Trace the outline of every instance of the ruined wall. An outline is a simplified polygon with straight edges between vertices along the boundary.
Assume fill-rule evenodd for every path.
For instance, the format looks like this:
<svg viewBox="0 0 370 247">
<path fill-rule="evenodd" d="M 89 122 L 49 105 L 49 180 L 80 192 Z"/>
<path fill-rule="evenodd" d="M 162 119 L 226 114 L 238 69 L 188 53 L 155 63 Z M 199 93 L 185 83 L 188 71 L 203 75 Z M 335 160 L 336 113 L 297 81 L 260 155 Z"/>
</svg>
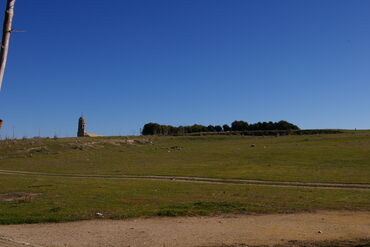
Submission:
<svg viewBox="0 0 370 247">
<path fill-rule="evenodd" d="M 94 134 L 88 133 L 87 134 L 86 127 L 86 122 L 84 118 L 82 117 L 80 117 L 78 122 L 78 126 L 77 137 L 100 137 L 101 135 Z"/>
<path fill-rule="evenodd" d="M 78 128 L 77 137 L 85 137 L 87 136 L 86 129 L 86 123 L 84 118 L 82 117 L 80 117 L 78 123 Z"/>
</svg>

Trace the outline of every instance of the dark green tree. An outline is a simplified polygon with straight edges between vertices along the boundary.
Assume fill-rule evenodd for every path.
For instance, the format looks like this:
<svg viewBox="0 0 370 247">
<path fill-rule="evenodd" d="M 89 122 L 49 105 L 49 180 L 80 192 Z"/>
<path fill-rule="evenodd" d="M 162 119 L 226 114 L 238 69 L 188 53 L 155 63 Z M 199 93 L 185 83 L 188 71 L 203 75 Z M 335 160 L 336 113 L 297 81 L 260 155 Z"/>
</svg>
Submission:
<svg viewBox="0 0 370 247">
<path fill-rule="evenodd" d="M 160 125 L 156 123 L 147 123 L 149 124 L 145 124 L 143 128 L 142 133 L 144 135 L 155 135 L 162 134 L 162 130 L 161 125 Z"/>
<path fill-rule="evenodd" d="M 207 131 L 210 132 L 216 132 L 215 126 L 211 125 L 210 125 L 208 126 L 207 127 Z"/>
<path fill-rule="evenodd" d="M 224 132 L 231 131 L 232 131 L 231 127 L 229 125 L 225 124 L 223 126 L 223 130 Z"/>
<path fill-rule="evenodd" d="M 234 121 L 231 126 L 233 132 L 234 131 L 244 131 L 248 130 L 248 126 L 249 126 L 247 122 L 243 121 Z"/>
<path fill-rule="evenodd" d="M 222 128 L 220 125 L 216 125 L 215 127 L 215 131 L 218 132 L 222 132 L 223 129 Z"/>
</svg>

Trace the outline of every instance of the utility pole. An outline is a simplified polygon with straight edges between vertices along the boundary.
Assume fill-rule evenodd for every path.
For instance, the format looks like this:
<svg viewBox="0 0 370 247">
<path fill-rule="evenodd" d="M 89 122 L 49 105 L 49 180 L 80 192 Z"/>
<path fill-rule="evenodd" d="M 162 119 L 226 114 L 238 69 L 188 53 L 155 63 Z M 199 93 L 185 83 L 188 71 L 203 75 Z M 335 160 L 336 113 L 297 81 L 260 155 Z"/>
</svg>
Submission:
<svg viewBox="0 0 370 247">
<path fill-rule="evenodd" d="M 8 52 L 9 48 L 10 37 L 12 32 L 12 25 L 14 13 L 15 0 L 7 0 L 7 4 L 5 13 L 5 17 L 3 27 L 3 33 L 1 46 L 0 55 L 0 91 L 2 85 L 7 59 Z"/>
<path fill-rule="evenodd" d="M 0 91 L 1 89 L 4 76 L 7 58 L 8 54 L 10 38 L 12 30 L 12 25 L 14 13 L 15 0 L 7 0 L 7 2 L 4 21 L 3 28 L 3 33 L 0 50 Z M 3 124 L 3 120 L 0 119 L 0 130 Z"/>
</svg>

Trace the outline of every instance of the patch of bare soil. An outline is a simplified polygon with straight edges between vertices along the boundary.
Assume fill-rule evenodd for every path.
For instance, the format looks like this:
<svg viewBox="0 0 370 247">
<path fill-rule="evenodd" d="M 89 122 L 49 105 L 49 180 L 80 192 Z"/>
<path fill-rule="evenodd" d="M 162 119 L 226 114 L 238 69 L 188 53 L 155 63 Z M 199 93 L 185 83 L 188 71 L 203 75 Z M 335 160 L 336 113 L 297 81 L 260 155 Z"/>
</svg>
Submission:
<svg viewBox="0 0 370 247">
<path fill-rule="evenodd" d="M 10 193 L 0 194 L 0 203 L 3 202 L 29 202 L 37 196 L 39 195 L 38 193 L 34 193 L 18 192 L 12 192 L 14 193 Z"/>
<path fill-rule="evenodd" d="M 112 220 L 99 220 L 53 224 L 17 225 L 0 225 L 0 238 L 11 239 L 15 241 L 29 243 L 33 246 L 78 247 L 118 246 L 143 247 L 165 247 L 175 246 L 180 247 L 200 246 L 204 247 L 217 246 L 312 246 L 316 243 L 362 239 L 370 239 L 370 212 L 330 211 L 325 212 L 278 215 L 231 215 L 212 217 L 150 218 L 146 219 Z"/>
<path fill-rule="evenodd" d="M 108 144 L 111 145 L 115 146 L 130 145 L 136 145 L 136 146 L 140 145 L 144 145 L 153 144 L 153 142 L 147 139 L 135 139 L 124 138 L 120 139 L 97 139 L 94 141 L 87 141 L 76 140 L 75 142 L 67 144 L 73 149 L 78 149 L 82 150 L 90 148 L 94 149 L 97 148 L 104 148 L 104 145 Z"/>
</svg>

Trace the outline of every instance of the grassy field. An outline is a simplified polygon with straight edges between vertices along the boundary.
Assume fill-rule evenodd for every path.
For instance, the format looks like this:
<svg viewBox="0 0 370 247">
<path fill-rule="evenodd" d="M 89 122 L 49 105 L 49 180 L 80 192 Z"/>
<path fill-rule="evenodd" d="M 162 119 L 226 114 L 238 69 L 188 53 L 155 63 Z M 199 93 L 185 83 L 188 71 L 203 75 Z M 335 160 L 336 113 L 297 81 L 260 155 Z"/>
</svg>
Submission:
<svg viewBox="0 0 370 247">
<path fill-rule="evenodd" d="M 319 189 L 264 187 L 240 185 L 224 185 L 185 183 L 177 182 L 92 179 L 60 178 L 49 178 L 0 175 L 0 195 L 4 195 L 17 200 L 2 201 L 0 196 L 0 224 L 21 223 L 52 222 L 99 218 L 95 213 L 102 212 L 105 218 L 117 219 L 121 218 L 143 216 L 166 216 L 205 215 L 223 213 L 286 213 L 319 210 L 370 210 L 370 191 L 360 191 Z"/>
<path fill-rule="evenodd" d="M 272 137 L 211 136 L 189 137 L 121 137 L 8 140 L 0 142 L 0 169 L 64 174 L 163 175 L 258 179 L 284 181 L 355 183 L 370 183 L 370 131 L 354 131 L 342 134 Z M 102 212 L 105 218 L 120 218 L 146 216 L 206 215 L 221 213 L 283 213 L 320 210 L 370 210 L 370 191 L 296 188 L 263 187 L 248 185 L 216 184 L 203 184 L 168 181 L 122 180 L 98 178 L 74 178 L 4 175 L 0 175 L 0 224 L 21 223 L 51 222 L 99 218 L 95 213 Z"/>
<path fill-rule="evenodd" d="M 127 141 L 124 137 L 101 138 L 34 139 L 13 141 L 0 141 L 0 169 L 45 172 L 79 174 L 93 174 L 168 175 L 231 178 L 257 179 L 264 180 L 314 182 L 361 183 L 370 183 L 370 131 L 354 131 L 343 134 L 270 137 L 214 136 L 194 137 L 136 137 L 136 141 Z"/>
</svg>

